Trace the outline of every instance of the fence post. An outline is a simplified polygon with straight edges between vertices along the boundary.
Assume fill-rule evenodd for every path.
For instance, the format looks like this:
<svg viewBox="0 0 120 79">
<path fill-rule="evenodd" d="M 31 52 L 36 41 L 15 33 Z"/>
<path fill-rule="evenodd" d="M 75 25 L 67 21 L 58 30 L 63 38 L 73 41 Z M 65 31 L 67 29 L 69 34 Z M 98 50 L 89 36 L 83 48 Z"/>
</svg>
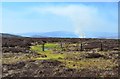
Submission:
<svg viewBox="0 0 120 79">
<path fill-rule="evenodd" d="M 44 42 L 42 45 L 42 51 L 44 51 Z"/>
<path fill-rule="evenodd" d="M 63 52 L 63 48 L 62 41 L 60 41 L 60 47 L 62 50 Z"/>
<path fill-rule="evenodd" d="M 103 51 L 103 46 L 101 41 L 100 50 L 101 51 Z"/>
<path fill-rule="evenodd" d="M 83 45 L 81 41 L 80 50 L 81 51 L 83 51 Z"/>
<path fill-rule="evenodd" d="M 46 41 L 42 41 L 42 51 L 46 51 L 43 49 L 45 49 L 45 45 Z"/>
</svg>

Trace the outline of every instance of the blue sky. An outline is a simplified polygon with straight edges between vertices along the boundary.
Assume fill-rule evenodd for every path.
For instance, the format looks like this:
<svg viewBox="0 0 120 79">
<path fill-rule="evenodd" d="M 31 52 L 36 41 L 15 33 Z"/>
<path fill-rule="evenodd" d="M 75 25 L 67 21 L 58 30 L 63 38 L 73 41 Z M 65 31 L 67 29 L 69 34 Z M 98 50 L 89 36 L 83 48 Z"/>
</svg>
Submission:
<svg viewBox="0 0 120 79">
<path fill-rule="evenodd" d="M 85 32 L 117 32 L 118 30 L 118 7 L 117 2 L 95 2 L 3 2 L 2 5 L 2 19 L 3 23 L 2 32 L 9 33 L 18 33 L 37 32 L 42 32 L 61 31 L 65 31 L 74 32 L 78 34 L 81 34 Z"/>
</svg>

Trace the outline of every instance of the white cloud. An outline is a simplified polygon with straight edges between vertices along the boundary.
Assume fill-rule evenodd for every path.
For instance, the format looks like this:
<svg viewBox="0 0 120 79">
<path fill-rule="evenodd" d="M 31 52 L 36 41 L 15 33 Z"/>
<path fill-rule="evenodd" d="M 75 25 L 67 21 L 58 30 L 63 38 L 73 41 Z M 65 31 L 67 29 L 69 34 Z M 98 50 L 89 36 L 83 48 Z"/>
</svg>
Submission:
<svg viewBox="0 0 120 79">
<path fill-rule="evenodd" d="M 84 5 L 80 4 L 82 5 L 76 5 L 60 6 L 56 6 L 42 7 L 43 8 L 38 7 L 34 7 L 33 9 L 38 12 L 45 14 L 51 13 L 59 16 L 64 16 L 68 17 L 72 21 L 75 28 L 74 31 L 75 33 L 79 34 L 79 36 L 83 35 L 85 31 L 94 31 L 99 30 L 104 31 L 104 27 L 109 28 L 115 28 L 113 27 L 118 25 L 114 23 L 111 23 L 109 20 L 109 19 L 101 15 L 101 13 L 100 13 L 98 8 L 96 7 L 95 7 Z M 114 14 L 111 15 L 114 17 L 113 15 L 116 15 Z M 116 14 L 117 16 L 117 11 Z M 117 27 L 116 30 L 117 32 Z"/>
</svg>

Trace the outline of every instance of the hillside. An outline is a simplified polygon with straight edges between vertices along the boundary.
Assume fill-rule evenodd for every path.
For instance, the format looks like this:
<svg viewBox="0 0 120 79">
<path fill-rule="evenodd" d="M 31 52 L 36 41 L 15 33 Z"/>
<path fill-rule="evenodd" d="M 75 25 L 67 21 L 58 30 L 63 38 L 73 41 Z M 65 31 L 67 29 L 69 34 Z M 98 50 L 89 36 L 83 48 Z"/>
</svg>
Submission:
<svg viewBox="0 0 120 79">
<path fill-rule="evenodd" d="M 14 37 L 15 38 L 21 37 L 23 36 L 16 35 L 5 33 L 0 33 L 0 37 L 9 37 L 10 38 Z"/>
</svg>

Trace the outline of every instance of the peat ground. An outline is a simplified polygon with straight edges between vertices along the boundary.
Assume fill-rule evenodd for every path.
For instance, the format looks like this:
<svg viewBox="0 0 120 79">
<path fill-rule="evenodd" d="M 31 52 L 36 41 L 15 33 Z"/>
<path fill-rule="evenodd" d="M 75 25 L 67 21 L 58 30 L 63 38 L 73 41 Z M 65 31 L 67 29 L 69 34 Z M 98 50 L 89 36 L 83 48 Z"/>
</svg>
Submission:
<svg viewBox="0 0 120 79">
<path fill-rule="evenodd" d="M 3 53 L 2 62 L 3 68 L 2 66 L 3 73 L 3 77 L 118 77 L 118 72 L 119 64 L 118 66 L 119 58 L 118 54 L 120 53 L 118 47 L 119 49 L 119 43 L 118 45 L 119 40 L 111 39 L 82 39 L 74 38 L 76 39 L 60 38 L 3 38 L 2 47 L 2 55 Z M 44 48 L 44 52 L 43 49 L 43 42 L 45 43 Z M 102 51 L 101 49 L 102 47 Z"/>
</svg>

